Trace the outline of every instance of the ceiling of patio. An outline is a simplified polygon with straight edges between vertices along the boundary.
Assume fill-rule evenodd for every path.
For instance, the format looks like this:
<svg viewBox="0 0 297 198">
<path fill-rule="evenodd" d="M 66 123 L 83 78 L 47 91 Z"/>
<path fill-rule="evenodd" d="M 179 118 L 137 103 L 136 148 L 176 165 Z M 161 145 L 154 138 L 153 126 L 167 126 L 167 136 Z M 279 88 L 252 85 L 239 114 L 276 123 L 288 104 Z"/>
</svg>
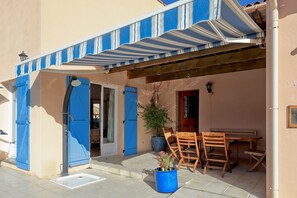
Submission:
<svg viewBox="0 0 297 198">
<path fill-rule="evenodd" d="M 122 71 L 127 71 L 127 75 L 129 79 L 145 77 L 147 83 L 179 79 L 202 76 L 226 73 L 256 69 L 265 68 L 266 66 L 266 59 L 265 40 L 264 45 L 258 46 L 254 44 L 232 44 L 221 46 L 211 48 L 179 55 L 148 61 L 110 69 L 109 73 L 121 72 Z M 266 35 L 266 4 L 254 4 L 245 8 L 245 10 L 256 23 L 260 27 L 263 29 Z"/>
<path fill-rule="evenodd" d="M 265 59 L 266 50 L 257 46 L 249 44 L 231 44 L 229 45 L 203 50 L 156 60 L 111 69 L 109 73 L 119 72 L 127 70 L 127 74 L 129 79 L 142 77 L 146 77 L 146 82 L 149 83 L 155 82 L 202 76 L 241 71 L 264 68 L 266 64 Z"/>
</svg>

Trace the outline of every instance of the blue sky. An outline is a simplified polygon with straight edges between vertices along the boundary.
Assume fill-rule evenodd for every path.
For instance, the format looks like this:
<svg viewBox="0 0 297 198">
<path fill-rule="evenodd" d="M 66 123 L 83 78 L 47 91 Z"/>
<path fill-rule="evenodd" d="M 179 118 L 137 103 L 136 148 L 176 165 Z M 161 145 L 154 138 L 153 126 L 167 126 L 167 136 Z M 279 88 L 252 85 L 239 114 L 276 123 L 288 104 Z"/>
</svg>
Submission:
<svg viewBox="0 0 297 198">
<path fill-rule="evenodd" d="M 257 1 L 261 2 L 264 0 L 238 0 L 239 3 L 244 6 L 251 3 L 257 2 Z M 166 4 L 170 4 L 177 1 L 178 0 L 164 0 L 162 1 Z"/>
</svg>

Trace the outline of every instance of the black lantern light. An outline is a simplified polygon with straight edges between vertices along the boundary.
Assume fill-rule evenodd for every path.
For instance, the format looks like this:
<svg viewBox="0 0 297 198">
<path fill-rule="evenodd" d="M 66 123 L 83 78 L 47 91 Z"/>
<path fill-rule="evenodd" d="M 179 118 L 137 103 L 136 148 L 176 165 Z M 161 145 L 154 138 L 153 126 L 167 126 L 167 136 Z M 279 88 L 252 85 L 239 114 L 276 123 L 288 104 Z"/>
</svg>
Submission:
<svg viewBox="0 0 297 198">
<path fill-rule="evenodd" d="M 20 54 L 18 54 L 20 58 L 20 61 L 23 61 L 28 59 L 28 55 L 25 54 L 23 50 Z"/>
<path fill-rule="evenodd" d="M 206 88 L 208 93 L 212 93 L 212 84 L 213 83 L 209 82 L 206 84 Z"/>
</svg>

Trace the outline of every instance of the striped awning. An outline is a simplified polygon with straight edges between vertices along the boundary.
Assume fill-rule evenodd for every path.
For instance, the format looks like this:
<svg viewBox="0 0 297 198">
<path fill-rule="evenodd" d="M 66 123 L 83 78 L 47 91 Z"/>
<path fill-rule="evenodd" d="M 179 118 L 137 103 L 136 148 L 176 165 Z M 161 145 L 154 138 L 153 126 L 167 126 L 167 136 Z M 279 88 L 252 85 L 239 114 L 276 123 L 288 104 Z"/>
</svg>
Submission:
<svg viewBox="0 0 297 198">
<path fill-rule="evenodd" d="M 161 10 L 146 17 L 141 18 L 117 28 L 99 35 L 74 44 L 68 47 L 37 57 L 29 59 L 20 63 L 16 67 L 16 75 L 20 76 L 28 74 L 34 71 L 43 70 L 53 66 L 68 65 L 93 66 L 101 66 L 107 70 L 112 68 L 175 55 L 204 49 L 227 44 L 233 42 L 259 42 L 264 35 L 263 32 L 242 8 L 236 0 L 182 0 L 165 7 Z"/>
</svg>

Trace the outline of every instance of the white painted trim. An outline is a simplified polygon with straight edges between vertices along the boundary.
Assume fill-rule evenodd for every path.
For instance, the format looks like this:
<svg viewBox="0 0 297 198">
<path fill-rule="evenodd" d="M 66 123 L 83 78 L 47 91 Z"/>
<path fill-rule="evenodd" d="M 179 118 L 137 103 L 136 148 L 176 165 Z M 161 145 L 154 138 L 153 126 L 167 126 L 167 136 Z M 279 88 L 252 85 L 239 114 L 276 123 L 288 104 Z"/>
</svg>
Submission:
<svg viewBox="0 0 297 198">
<path fill-rule="evenodd" d="M 8 156 L 11 157 L 15 158 L 16 154 L 16 119 L 16 106 L 14 109 L 14 92 L 15 82 L 9 84 L 8 96 L 9 102 L 8 119 L 9 124 L 9 128 L 7 132 L 8 133 L 8 137 L 7 139 L 8 143 L 7 148 Z M 15 91 L 16 93 L 16 90 Z"/>
<path fill-rule="evenodd" d="M 100 85 L 101 87 L 101 97 L 100 104 L 101 102 L 100 109 L 100 115 L 103 115 L 104 103 L 104 88 L 108 88 L 113 89 L 115 90 L 114 107 L 114 115 L 115 113 L 114 120 L 114 142 L 112 143 L 103 143 L 103 119 L 100 119 L 100 144 L 101 156 L 116 155 L 118 150 L 118 116 L 117 118 L 118 112 L 118 87 L 114 85 L 105 84 L 94 82 L 90 82 L 90 84 Z M 110 152 L 110 154 L 105 155 L 106 152 L 102 152 L 104 151 L 103 144 L 105 145 L 105 148 L 113 147 L 112 152 Z"/>
<path fill-rule="evenodd" d="M 10 83 L 9 88 L 8 96 L 9 102 L 9 122 L 8 141 L 10 142 L 14 142 L 15 140 L 14 133 L 15 135 L 16 125 L 15 120 L 12 119 L 15 118 L 16 118 L 16 109 L 14 107 L 14 95 L 13 91 L 15 84 L 16 83 Z"/>
</svg>

